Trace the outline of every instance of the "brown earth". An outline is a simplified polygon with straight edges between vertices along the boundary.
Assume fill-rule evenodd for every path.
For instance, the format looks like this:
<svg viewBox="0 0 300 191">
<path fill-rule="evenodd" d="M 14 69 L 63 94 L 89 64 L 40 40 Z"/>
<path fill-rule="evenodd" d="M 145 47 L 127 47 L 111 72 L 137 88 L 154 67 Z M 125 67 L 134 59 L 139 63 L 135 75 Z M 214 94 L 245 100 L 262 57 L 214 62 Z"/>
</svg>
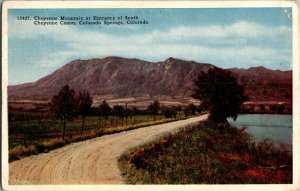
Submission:
<svg viewBox="0 0 300 191">
<path fill-rule="evenodd" d="M 123 184 L 124 182 L 122 178 L 121 173 L 118 167 L 118 159 L 126 150 L 142 144 L 156 139 L 162 136 L 166 133 L 174 132 L 188 125 L 194 124 L 207 118 L 207 115 L 205 115 L 169 123 L 162 124 L 133 130 L 115 134 L 104 136 L 81 142 L 76 143 L 45 153 L 29 157 L 13 162 L 9 164 L 9 183 L 12 184 Z"/>
</svg>

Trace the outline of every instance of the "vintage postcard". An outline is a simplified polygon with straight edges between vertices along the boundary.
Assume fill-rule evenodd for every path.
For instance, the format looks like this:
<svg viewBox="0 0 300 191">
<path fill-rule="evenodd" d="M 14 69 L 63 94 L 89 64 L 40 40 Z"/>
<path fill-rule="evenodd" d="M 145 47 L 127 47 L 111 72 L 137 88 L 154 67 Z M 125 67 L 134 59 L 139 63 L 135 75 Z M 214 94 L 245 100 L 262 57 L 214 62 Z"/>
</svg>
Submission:
<svg viewBox="0 0 300 191">
<path fill-rule="evenodd" d="M 4 1 L 2 7 L 2 173 L 2 190 L 119 190 L 123 189 L 166 190 L 299 190 L 299 67 L 298 8 L 296 3 L 291 1 L 271 1 L 247 2 L 214 1 L 208 2 L 188 1 Z"/>
</svg>

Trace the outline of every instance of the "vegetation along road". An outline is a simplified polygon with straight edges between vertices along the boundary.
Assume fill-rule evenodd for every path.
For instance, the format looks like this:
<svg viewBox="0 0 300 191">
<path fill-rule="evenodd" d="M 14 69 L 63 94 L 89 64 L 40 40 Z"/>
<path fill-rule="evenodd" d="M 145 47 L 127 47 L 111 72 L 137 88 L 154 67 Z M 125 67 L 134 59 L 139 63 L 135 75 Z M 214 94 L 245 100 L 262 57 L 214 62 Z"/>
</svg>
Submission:
<svg viewBox="0 0 300 191">
<path fill-rule="evenodd" d="M 100 137 L 81 142 L 76 143 L 45 153 L 29 157 L 10 163 L 9 168 L 9 180 L 10 184 L 120 184 L 124 183 L 118 166 L 118 159 L 126 150 L 144 143 L 151 141 L 164 135 L 165 133 L 174 132 L 185 126 L 191 125 L 203 120 L 207 119 L 207 115 L 200 116 L 183 120 L 152 126 L 142 128 L 115 134 Z"/>
</svg>

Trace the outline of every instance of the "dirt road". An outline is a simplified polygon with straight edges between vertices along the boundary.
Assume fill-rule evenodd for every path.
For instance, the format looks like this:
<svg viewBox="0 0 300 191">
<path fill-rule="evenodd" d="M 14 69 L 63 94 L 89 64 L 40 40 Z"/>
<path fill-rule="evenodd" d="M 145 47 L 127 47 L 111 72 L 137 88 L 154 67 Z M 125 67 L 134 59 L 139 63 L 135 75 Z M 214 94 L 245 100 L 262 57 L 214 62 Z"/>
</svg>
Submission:
<svg viewBox="0 0 300 191">
<path fill-rule="evenodd" d="M 71 144 L 67 146 L 45 153 L 25 158 L 21 160 L 15 161 L 9 164 L 9 180 L 10 184 L 122 184 L 123 182 L 121 174 L 117 164 L 117 160 L 122 153 L 128 149 L 152 140 L 157 138 L 168 132 L 174 132 L 180 128 L 197 122 L 206 119 L 208 115 L 205 115 L 184 120 L 147 127 L 124 132 L 100 137 L 85 141 Z"/>
</svg>

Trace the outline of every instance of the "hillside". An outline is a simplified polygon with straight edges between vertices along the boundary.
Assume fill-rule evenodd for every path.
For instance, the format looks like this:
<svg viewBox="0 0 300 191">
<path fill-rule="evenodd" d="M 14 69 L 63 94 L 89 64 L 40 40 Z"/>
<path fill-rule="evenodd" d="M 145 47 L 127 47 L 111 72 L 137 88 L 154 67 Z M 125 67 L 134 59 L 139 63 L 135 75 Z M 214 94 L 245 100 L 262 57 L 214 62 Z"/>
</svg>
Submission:
<svg viewBox="0 0 300 191">
<path fill-rule="evenodd" d="M 229 69 L 237 79 L 239 83 L 244 85 L 245 89 L 245 94 L 249 97 L 249 101 L 282 101 L 287 102 L 291 104 L 292 102 L 292 71 L 288 71 L 270 70 L 266 68 L 262 67 L 254 67 L 247 69 L 239 69 L 235 68 Z"/>
<path fill-rule="evenodd" d="M 68 84 L 73 88 L 79 90 L 88 90 L 94 97 L 103 98 L 111 98 L 115 99 L 136 97 L 148 99 L 160 97 L 168 97 L 180 101 L 183 99 L 189 99 L 192 93 L 193 85 L 192 81 L 200 71 L 205 71 L 216 66 L 209 64 L 205 64 L 171 58 L 160 62 L 149 62 L 136 59 L 131 59 L 116 57 L 109 57 L 101 59 L 79 60 L 74 60 L 51 74 L 35 82 L 25 84 L 10 86 L 8 88 L 8 94 L 9 100 L 17 101 L 18 100 L 47 100 L 57 93 L 63 85 Z M 243 69 L 233 68 L 229 69 L 237 78 L 239 82 L 245 86 L 245 91 L 251 101 L 280 101 L 291 102 L 292 90 L 292 71 L 275 71 L 260 67 L 255 68 Z"/>
</svg>

